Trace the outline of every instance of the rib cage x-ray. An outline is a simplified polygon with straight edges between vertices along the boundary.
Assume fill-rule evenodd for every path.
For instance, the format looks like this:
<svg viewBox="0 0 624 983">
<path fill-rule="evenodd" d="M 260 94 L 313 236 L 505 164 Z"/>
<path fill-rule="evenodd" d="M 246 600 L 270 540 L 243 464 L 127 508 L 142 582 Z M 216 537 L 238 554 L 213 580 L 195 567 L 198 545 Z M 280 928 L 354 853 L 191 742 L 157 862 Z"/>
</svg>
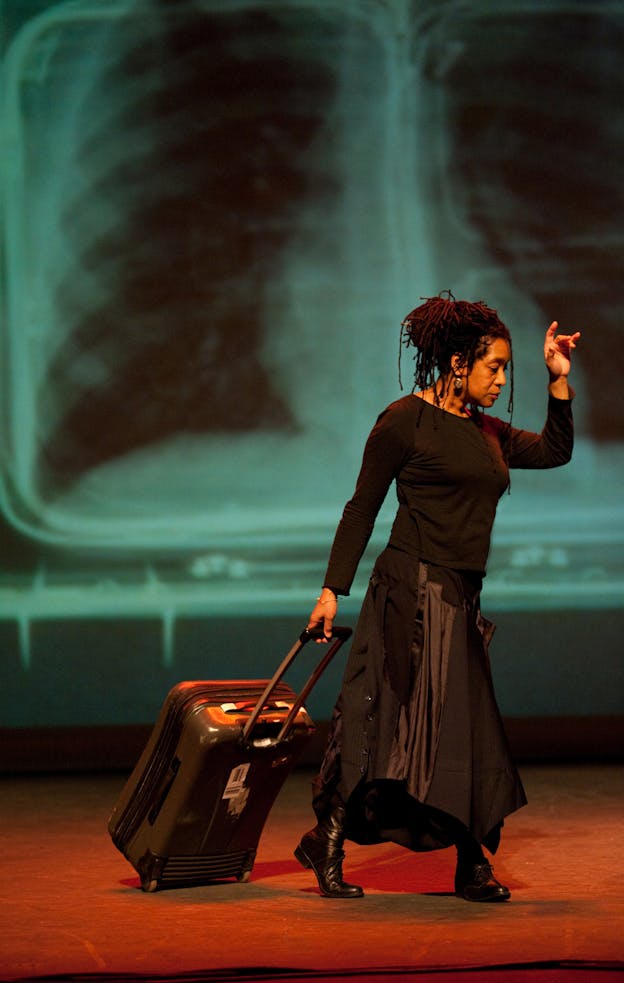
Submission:
<svg viewBox="0 0 624 983">
<path fill-rule="evenodd" d="M 400 320 L 421 298 L 445 290 L 498 307 L 514 338 L 515 424 L 540 429 L 544 417 L 546 380 L 539 349 L 549 321 L 584 333 L 575 366 L 577 452 L 565 474 L 514 474 L 512 495 L 501 504 L 487 586 L 490 602 L 501 609 L 622 606 L 624 522 L 619 490 L 624 470 L 620 303 L 623 129 L 619 70 L 624 52 L 624 14 L 619 3 L 396 0 L 287 0 L 63 2 L 5 2 L 3 72 L 3 433 L 1 503 L 7 543 L 0 592 L 2 618 L 18 622 L 21 666 L 32 665 L 31 626 L 41 618 L 152 617 L 162 620 L 162 659 L 176 663 L 175 623 L 181 615 L 303 611 L 318 585 L 334 526 L 355 481 L 364 439 L 380 409 L 401 394 L 396 377 Z M 370 550 L 385 542 L 394 508 L 388 496 Z M 409 354 L 402 354 L 403 386 L 411 386 Z M 354 596 L 357 600 L 368 574 L 363 563 Z"/>
</svg>

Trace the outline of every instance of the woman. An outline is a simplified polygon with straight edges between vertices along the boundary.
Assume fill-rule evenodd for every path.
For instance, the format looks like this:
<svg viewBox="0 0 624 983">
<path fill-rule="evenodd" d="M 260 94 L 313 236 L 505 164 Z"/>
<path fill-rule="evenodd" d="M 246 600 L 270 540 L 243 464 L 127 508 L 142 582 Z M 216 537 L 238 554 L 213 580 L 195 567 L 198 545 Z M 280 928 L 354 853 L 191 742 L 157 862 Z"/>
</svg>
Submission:
<svg viewBox="0 0 624 983">
<path fill-rule="evenodd" d="M 482 847 L 496 853 L 504 818 L 527 802 L 520 779 L 512 762 L 492 686 L 487 648 L 494 626 L 481 617 L 479 600 L 497 502 L 509 485 L 509 468 L 549 468 L 567 463 L 572 455 L 573 430 L 568 381 L 571 353 L 580 335 L 557 335 L 557 321 L 546 332 L 544 354 L 549 376 L 548 416 L 542 434 L 529 433 L 481 412 L 495 405 L 511 368 L 511 338 L 496 312 L 484 304 L 456 301 L 451 294 L 428 299 L 408 315 L 402 325 L 401 342 L 416 349 L 414 390 L 382 411 L 367 441 L 354 495 L 346 506 L 333 543 L 323 588 L 311 613 L 308 627 L 322 626 L 329 639 L 340 595 L 347 595 L 390 483 L 396 482 L 398 509 L 387 547 L 377 559 L 357 625 L 313 800 L 318 825 L 304 835 L 294 854 L 303 866 L 314 869 L 322 895 L 334 898 L 363 897 L 362 888 L 343 881 L 344 838 L 361 843 L 393 841 L 417 851 L 456 846 L 455 894 L 469 902 L 507 901 L 511 891 L 496 879 Z"/>
</svg>

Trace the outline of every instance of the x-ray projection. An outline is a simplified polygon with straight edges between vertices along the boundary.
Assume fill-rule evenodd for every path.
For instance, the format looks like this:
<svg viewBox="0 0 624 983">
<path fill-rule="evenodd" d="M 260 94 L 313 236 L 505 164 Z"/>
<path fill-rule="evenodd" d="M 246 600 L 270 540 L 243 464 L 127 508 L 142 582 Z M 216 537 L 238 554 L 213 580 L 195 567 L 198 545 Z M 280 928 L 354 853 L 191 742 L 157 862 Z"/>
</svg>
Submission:
<svg viewBox="0 0 624 983">
<path fill-rule="evenodd" d="M 77 687 L 95 657 L 99 696 L 84 705 L 80 722 L 148 719 L 167 682 L 189 675 L 266 674 L 275 656 L 255 643 L 241 654 L 233 624 L 294 625 L 304 621 L 320 581 L 333 530 L 355 480 L 364 438 L 381 408 L 400 394 L 396 370 L 399 322 L 420 298 L 445 290 L 495 305 L 513 332 L 516 374 L 515 423 L 540 428 L 547 386 L 539 348 L 549 321 L 584 333 L 576 365 L 578 440 L 574 462 L 559 474 L 514 474 L 512 494 L 501 504 L 484 599 L 494 614 L 583 612 L 606 632 L 604 671 L 585 703 L 571 693 L 556 712 L 614 712 L 622 706 L 612 684 L 616 653 L 609 654 L 624 596 L 623 422 L 620 306 L 623 133 L 620 67 L 624 53 L 624 13 L 617 2 L 481 2 L 284 0 L 63 2 L 3 0 L 2 226 L 2 431 L 0 604 L 6 725 L 33 723 L 24 687 L 45 678 L 50 723 L 73 722 L 63 679 Z M 131 676 L 137 665 L 155 668 L 143 708 L 121 704 L 108 683 L 115 672 Z M 394 510 L 387 501 L 369 549 L 383 545 Z M 352 622 L 369 569 L 365 560 L 344 616 Z M 536 712 L 515 704 L 511 669 L 507 712 Z M 410 362 L 403 360 L 403 385 L 410 386 Z"/>
</svg>

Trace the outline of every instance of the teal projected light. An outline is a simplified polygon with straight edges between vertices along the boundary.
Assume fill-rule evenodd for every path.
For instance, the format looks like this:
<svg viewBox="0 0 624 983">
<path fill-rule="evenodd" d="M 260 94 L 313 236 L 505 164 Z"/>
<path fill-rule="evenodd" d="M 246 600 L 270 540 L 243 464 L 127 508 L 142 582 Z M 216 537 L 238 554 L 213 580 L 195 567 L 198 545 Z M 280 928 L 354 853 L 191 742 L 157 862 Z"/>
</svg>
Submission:
<svg viewBox="0 0 624 983">
<path fill-rule="evenodd" d="M 624 596 L 622 395 L 592 384 L 606 361 L 619 373 L 621 255 L 614 208 L 623 129 L 615 79 L 624 52 L 623 15 L 615 3 L 501 2 L 250 0 L 139 0 L 53 3 L 3 0 L 2 161 L 3 202 L 2 445 L 0 500 L 6 543 L 0 573 L 0 616 L 18 622 L 21 666 L 32 664 L 31 626 L 47 619 L 156 619 L 162 627 L 162 659 L 175 662 L 175 625 L 181 616 L 304 614 L 317 589 L 335 524 L 355 481 L 363 442 L 379 411 L 395 397 L 399 322 L 420 298 L 443 289 L 497 306 L 514 336 L 517 391 L 515 423 L 539 428 L 544 415 L 545 379 L 539 351 L 545 327 L 553 317 L 588 334 L 575 369 L 580 435 L 573 464 L 558 475 L 514 475 L 513 495 L 501 505 L 487 583 L 488 606 L 504 610 L 619 607 Z M 392 494 L 377 525 L 370 553 L 384 544 L 393 512 Z M 353 613 L 369 572 L 364 561 L 348 613 Z"/>
<path fill-rule="evenodd" d="M 357 137 L 370 85 L 356 87 L 349 63 L 355 56 L 384 65 L 380 44 L 360 20 L 350 30 L 340 14 L 316 19 L 303 7 L 298 19 L 281 4 L 258 18 L 238 3 L 227 14 L 201 15 L 193 4 L 167 4 L 57 4 L 25 25 L 14 40 L 6 62 L 7 186 L 8 458 L 4 507 L 14 526 L 50 544 L 108 551 L 193 548 L 301 534 L 331 523 L 350 439 L 334 436 L 336 413 L 350 413 L 355 446 L 370 418 L 369 401 L 358 394 L 371 373 L 357 352 L 381 313 L 381 303 L 356 289 L 360 261 L 352 256 L 358 210 L 345 204 L 348 182 L 331 119 L 341 117 L 339 97 L 357 108 L 348 125 Z M 332 365 L 349 365 L 346 393 L 327 372 L 323 345 L 330 345 Z M 328 242 L 328 214 L 339 220 L 345 234 Z M 349 329 L 353 317 L 361 324 L 357 339 Z M 337 304 L 333 276 L 340 282 L 342 296 Z M 357 43 L 357 53 L 344 51 L 346 40 Z M 205 36 L 192 34 L 199 22 Z"/>
<path fill-rule="evenodd" d="M 2 509 L 8 524 L 36 549 L 32 572 L 8 583 L 0 601 L 6 615 L 19 617 L 23 662 L 29 664 L 32 619 L 155 616 L 163 621 L 165 660 L 172 660 L 173 623 L 181 614 L 302 608 L 315 588 L 340 503 L 349 493 L 364 436 L 379 406 L 393 395 L 394 327 L 381 342 L 378 327 L 400 295 L 384 252 L 388 237 L 370 237 L 365 228 L 389 228 L 399 216 L 384 195 L 367 204 L 369 190 L 390 163 L 347 160 L 344 141 L 360 143 L 376 129 L 379 146 L 392 147 L 393 114 L 369 113 L 377 82 L 387 71 L 384 44 L 362 13 L 317 12 L 307 4 L 223 5 L 53 3 L 22 23 L 6 53 L 4 71 L 6 174 L 5 464 L 2 480 Z M 370 283 L 367 263 L 379 264 L 380 280 Z M 361 78 L 360 64 L 376 66 L 375 77 Z M 381 358 L 370 362 L 371 344 Z"/>
</svg>

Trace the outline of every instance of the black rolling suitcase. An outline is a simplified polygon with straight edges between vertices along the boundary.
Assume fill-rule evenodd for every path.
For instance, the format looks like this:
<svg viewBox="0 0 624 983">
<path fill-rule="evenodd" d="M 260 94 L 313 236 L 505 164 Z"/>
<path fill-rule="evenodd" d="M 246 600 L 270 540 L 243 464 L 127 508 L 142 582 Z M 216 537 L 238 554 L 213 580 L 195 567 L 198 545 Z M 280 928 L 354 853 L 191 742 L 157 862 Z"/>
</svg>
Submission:
<svg viewBox="0 0 624 983">
<path fill-rule="evenodd" d="M 122 791 L 107 826 L 114 843 L 139 874 L 143 890 L 150 892 L 164 886 L 190 886 L 224 879 L 249 880 L 260 836 L 272 804 L 315 728 L 303 702 L 339 648 L 352 632 L 350 628 L 336 628 L 327 648 L 298 695 L 281 679 L 303 646 L 320 633 L 304 630 L 270 680 L 181 682 L 170 691 L 144 751 Z"/>
</svg>

